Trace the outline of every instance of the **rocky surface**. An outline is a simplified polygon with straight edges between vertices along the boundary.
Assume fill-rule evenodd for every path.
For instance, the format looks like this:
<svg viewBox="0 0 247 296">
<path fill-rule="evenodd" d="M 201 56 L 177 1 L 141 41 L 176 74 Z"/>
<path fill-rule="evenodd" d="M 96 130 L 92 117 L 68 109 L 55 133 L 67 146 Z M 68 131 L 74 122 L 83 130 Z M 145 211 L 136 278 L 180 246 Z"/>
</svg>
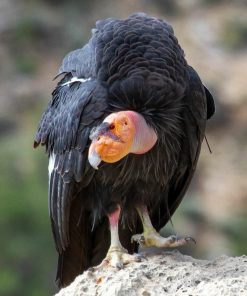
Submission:
<svg viewBox="0 0 247 296">
<path fill-rule="evenodd" d="M 173 295 L 177 296 L 181 295 L 196 296 L 238 296 L 247 295 L 247 256 L 235 257 L 222 256 L 212 261 L 195 259 L 189 256 L 183 255 L 176 251 L 171 252 L 165 252 L 158 254 L 148 254 L 144 261 L 127 265 L 124 269 L 117 271 L 113 268 L 109 268 L 99 271 L 88 271 L 77 277 L 71 285 L 61 290 L 56 296 L 82 295 L 89 296 L 97 295 L 116 296 L 136 296 Z"/>
</svg>

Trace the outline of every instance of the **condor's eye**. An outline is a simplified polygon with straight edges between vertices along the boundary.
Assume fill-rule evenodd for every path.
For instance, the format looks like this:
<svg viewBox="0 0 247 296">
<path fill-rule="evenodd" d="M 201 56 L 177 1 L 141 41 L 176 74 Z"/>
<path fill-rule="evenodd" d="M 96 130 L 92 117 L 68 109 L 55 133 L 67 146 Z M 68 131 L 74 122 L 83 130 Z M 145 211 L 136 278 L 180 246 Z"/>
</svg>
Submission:
<svg viewBox="0 0 247 296">
<path fill-rule="evenodd" d="M 115 124 L 113 122 L 109 127 L 110 130 L 113 130 L 115 128 Z"/>
</svg>

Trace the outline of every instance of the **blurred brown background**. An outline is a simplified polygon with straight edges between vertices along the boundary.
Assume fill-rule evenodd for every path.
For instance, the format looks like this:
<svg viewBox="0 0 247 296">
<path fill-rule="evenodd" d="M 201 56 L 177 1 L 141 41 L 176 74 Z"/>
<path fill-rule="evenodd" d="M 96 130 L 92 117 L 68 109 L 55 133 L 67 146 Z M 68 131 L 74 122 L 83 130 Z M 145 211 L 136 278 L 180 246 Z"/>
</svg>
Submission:
<svg viewBox="0 0 247 296">
<path fill-rule="evenodd" d="M 167 20 L 172 24 L 181 45 L 185 51 L 188 62 L 198 71 L 202 79 L 214 95 L 218 112 L 208 124 L 207 135 L 213 154 L 210 154 L 204 141 L 197 172 L 189 191 L 173 219 L 174 227 L 168 226 L 164 232 L 193 235 L 196 239 L 198 244 L 183 251 L 201 258 L 211 258 L 221 254 L 236 255 L 247 254 L 247 184 L 246 180 L 247 160 L 247 89 L 247 0 L 230 1 L 224 0 L 127 0 L 117 1 L 111 0 L 91 1 L 73 0 L 0 0 L 0 141 L 0 295 L 32 295 L 36 296 L 49 295 L 55 291 L 54 283 L 56 260 L 55 248 L 52 240 L 47 207 L 47 160 L 43 149 L 32 150 L 33 137 L 40 117 L 50 98 L 50 94 L 56 84 L 53 79 L 64 56 L 68 51 L 82 46 L 90 36 L 90 30 L 98 19 L 113 17 L 124 18 L 136 11 L 141 11 Z"/>
</svg>

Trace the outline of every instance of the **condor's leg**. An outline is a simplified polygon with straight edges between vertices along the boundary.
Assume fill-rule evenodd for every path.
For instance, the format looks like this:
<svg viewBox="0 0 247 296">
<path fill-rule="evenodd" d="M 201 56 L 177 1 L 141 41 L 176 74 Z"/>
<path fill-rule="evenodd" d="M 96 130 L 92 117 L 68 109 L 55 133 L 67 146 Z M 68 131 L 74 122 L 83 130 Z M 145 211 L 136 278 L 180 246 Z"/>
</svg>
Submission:
<svg viewBox="0 0 247 296">
<path fill-rule="evenodd" d="M 119 205 L 118 205 L 116 210 L 112 213 L 108 215 L 109 223 L 110 227 L 111 241 L 110 246 L 105 258 L 100 265 L 97 266 L 92 269 L 99 269 L 105 266 L 110 266 L 115 267 L 119 269 L 123 268 L 124 265 L 134 261 L 136 261 L 136 262 L 141 260 L 141 255 L 140 257 L 137 253 L 132 255 L 128 254 L 127 250 L 123 248 L 119 239 L 119 233 L 118 226 L 120 214 L 121 209 Z"/>
<path fill-rule="evenodd" d="M 148 211 L 146 206 L 140 206 L 136 208 L 139 215 L 141 219 L 143 227 L 143 233 L 141 234 L 137 234 L 132 236 L 132 241 L 135 241 L 145 247 L 149 247 L 153 246 L 158 247 L 175 247 L 182 246 L 186 244 L 191 241 L 195 243 L 195 240 L 191 237 L 186 237 L 178 238 L 177 236 L 173 235 L 166 238 L 161 236 L 154 228 L 152 224 L 149 216 Z"/>
</svg>

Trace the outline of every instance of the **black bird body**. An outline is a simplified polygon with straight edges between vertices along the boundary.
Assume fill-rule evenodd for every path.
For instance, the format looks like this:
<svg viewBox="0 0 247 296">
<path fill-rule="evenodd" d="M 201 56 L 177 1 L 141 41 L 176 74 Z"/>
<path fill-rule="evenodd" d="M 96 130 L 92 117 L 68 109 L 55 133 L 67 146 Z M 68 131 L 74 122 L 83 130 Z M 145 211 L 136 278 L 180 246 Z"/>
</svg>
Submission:
<svg viewBox="0 0 247 296">
<path fill-rule="evenodd" d="M 120 238 L 123 245 L 129 252 L 133 252 L 136 246 L 130 243 L 130 239 L 133 234 L 140 232 L 142 228 L 133 206 L 141 203 L 147 205 L 154 226 L 158 230 L 166 224 L 182 200 L 195 170 L 205 132 L 206 121 L 214 112 L 213 98 L 201 82 L 199 77 L 192 67 L 187 65 L 184 54 L 175 37 L 171 26 L 161 20 L 141 14 L 135 14 L 124 20 L 109 19 L 97 22 L 91 38 L 85 46 L 68 54 L 64 60 L 58 75 L 65 75 L 54 90 L 52 99 L 41 120 L 35 140 L 35 147 L 40 143 L 45 145 L 50 158 L 49 169 L 49 207 L 53 233 L 59 257 L 57 279 L 59 285 L 64 286 L 71 282 L 74 277 L 89 267 L 98 264 L 105 256 L 110 243 L 110 239 L 106 214 L 112 211 L 117 204 L 121 204 L 122 212 Z M 132 110 L 140 113 L 157 134 L 158 140 L 155 146 L 148 152 L 142 155 L 130 154 L 114 164 L 102 163 L 97 171 L 91 167 L 87 159 L 90 142 L 89 136 L 92 128 L 100 124 L 108 114 L 122 110 Z"/>
</svg>

